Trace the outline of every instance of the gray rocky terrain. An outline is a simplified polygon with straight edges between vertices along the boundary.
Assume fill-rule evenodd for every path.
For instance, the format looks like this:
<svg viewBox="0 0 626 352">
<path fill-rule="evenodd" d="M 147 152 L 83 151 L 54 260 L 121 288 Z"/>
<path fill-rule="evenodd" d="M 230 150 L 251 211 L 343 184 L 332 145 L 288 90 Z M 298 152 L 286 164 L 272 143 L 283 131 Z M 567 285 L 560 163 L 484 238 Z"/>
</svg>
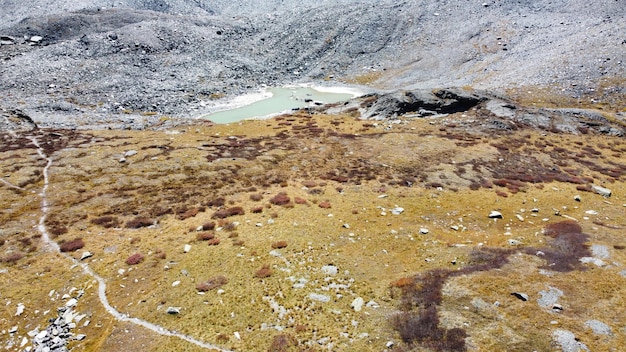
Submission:
<svg viewBox="0 0 626 352">
<path fill-rule="evenodd" d="M 0 14 L 0 91 L 3 109 L 21 109 L 41 126 L 76 127 L 97 123 L 138 128 L 164 116 L 182 118 L 198 116 L 217 99 L 227 98 L 267 85 L 314 81 L 333 84 L 351 77 L 371 77 L 370 86 L 383 90 L 469 86 L 498 92 L 510 87 L 531 86 L 557 87 L 574 96 L 596 89 L 602 79 L 619 80 L 610 87 L 611 93 L 623 94 L 624 62 L 626 58 L 626 7 L 623 1 L 446 1 L 324 1 L 308 2 L 275 0 L 259 2 L 227 1 L 156 0 L 69 2 L 51 0 L 34 3 L 4 0 Z"/>
</svg>

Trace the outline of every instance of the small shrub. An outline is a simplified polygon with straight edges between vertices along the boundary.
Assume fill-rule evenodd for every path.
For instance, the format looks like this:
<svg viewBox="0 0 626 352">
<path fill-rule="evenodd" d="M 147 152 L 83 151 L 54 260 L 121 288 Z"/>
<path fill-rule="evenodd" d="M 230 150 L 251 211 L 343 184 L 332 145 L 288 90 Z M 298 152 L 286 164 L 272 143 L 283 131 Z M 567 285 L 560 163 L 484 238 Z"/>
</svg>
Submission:
<svg viewBox="0 0 626 352">
<path fill-rule="evenodd" d="M 7 255 L 9 256 L 3 257 L 0 261 L 2 262 L 11 264 L 16 262 L 23 258 L 24 256 L 24 254 L 18 252 L 14 252 L 14 253 Z"/>
<path fill-rule="evenodd" d="M 210 231 L 215 229 L 216 225 L 216 223 L 214 222 L 207 222 L 202 225 L 202 230 L 205 231 Z"/>
<path fill-rule="evenodd" d="M 259 278 L 266 278 L 271 276 L 273 272 L 272 271 L 269 266 L 270 265 L 263 265 L 260 269 L 255 272 L 254 277 Z"/>
<path fill-rule="evenodd" d="M 296 338 L 290 335 L 286 334 L 281 334 L 273 337 L 272 342 L 267 352 L 288 352 L 293 350 L 293 347 L 297 347 L 298 343 Z"/>
<path fill-rule="evenodd" d="M 126 228 L 135 229 L 146 227 L 154 225 L 155 221 L 153 219 L 143 216 L 138 216 L 133 219 L 129 220 L 125 225 Z"/>
<path fill-rule="evenodd" d="M 290 197 L 284 192 L 280 192 L 275 196 L 270 199 L 269 202 L 274 205 L 286 205 L 290 203 L 291 201 Z"/>
<path fill-rule="evenodd" d="M 126 259 L 126 261 L 125 261 L 127 265 L 135 265 L 139 264 L 144 261 L 144 257 L 143 255 L 139 253 L 135 253 Z"/>
<path fill-rule="evenodd" d="M 262 194 L 253 194 L 249 196 L 252 201 L 257 201 L 257 202 L 262 200 L 263 198 Z"/>
<path fill-rule="evenodd" d="M 211 200 L 207 203 L 208 206 L 217 207 L 219 207 L 224 206 L 226 201 L 225 198 L 221 197 L 219 197 L 219 198 Z"/>
<path fill-rule="evenodd" d="M 302 182 L 302 185 L 308 188 L 313 188 L 317 186 L 317 183 L 315 181 L 309 180 L 307 180 Z"/>
<path fill-rule="evenodd" d="M 256 207 L 251 209 L 251 212 L 256 214 L 264 212 L 263 211 L 263 207 Z"/>
<path fill-rule="evenodd" d="M 209 246 L 215 246 L 220 244 L 220 239 L 218 238 L 215 238 L 208 240 L 207 243 Z"/>
<path fill-rule="evenodd" d="M 189 209 L 179 214 L 178 217 L 179 220 L 184 220 L 189 218 L 194 217 L 199 213 L 199 209 L 197 208 L 191 208 L 193 209 Z"/>
<path fill-rule="evenodd" d="M 298 204 L 305 205 L 309 203 L 304 199 L 299 197 L 295 197 L 294 200 L 295 203 Z"/>
<path fill-rule="evenodd" d="M 207 241 L 215 238 L 215 234 L 210 232 L 199 232 L 198 234 L 197 232 L 196 239 L 199 241 Z"/>
<path fill-rule="evenodd" d="M 242 207 L 230 207 L 232 208 L 222 209 L 217 211 L 213 214 L 211 218 L 214 219 L 224 219 L 224 218 L 238 215 L 242 215 L 246 214 Z"/>
<path fill-rule="evenodd" d="M 318 204 L 319 207 L 323 209 L 330 209 L 332 207 L 330 202 L 328 201 L 323 201 Z"/>
<path fill-rule="evenodd" d="M 120 222 L 118 218 L 114 216 L 103 216 L 101 217 L 95 218 L 90 221 L 92 224 L 101 226 L 105 228 L 115 228 L 120 226 Z"/>
<path fill-rule="evenodd" d="M 77 238 L 71 241 L 65 242 L 60 243 L 60 251 L 63 252 L 73 252 L 82 248 L 86 245 L 82 239 L 82 238 Z"/>
<path fill-rule="evenodd" d="M 278 241 L 273 243 L 272 243 L 271 247 L 274 249 L 280 249 L 284 248 L 288 246 L 288 243 L 285 241 Z"/>
<path fill-rule="evenodd" d="M 217 276 L 212 278 L 211 278 L 204 282 L 197 284 L 196 289 L 197 291 L 202 292 L 206 292 L 221 287 L 227 283 L 228 283 L 228 279 L 224 276 Z"/>
</svg>

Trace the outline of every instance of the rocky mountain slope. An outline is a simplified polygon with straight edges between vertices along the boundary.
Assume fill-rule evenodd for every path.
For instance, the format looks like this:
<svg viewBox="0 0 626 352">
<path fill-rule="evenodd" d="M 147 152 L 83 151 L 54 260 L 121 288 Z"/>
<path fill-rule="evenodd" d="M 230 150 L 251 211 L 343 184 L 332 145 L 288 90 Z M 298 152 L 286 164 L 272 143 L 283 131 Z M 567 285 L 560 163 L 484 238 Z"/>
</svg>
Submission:
<svg viewBox="0 0 626 352">
<path fill-rule="evenodd" d="M 563 89 L 566 95 L 579 97 L 590 91 L 622 96 L 626 47 L 623 26 L 626 9 L 620 1 L 609 1 L 598 4 L 580 1 L 563 3 L 546 1 L 455 2 L 451 1 L 331 1 L 303 4 L 297 1 L 267 1 L 257 6 L 246 2 L 226 1 L 207 2 L 185 1 L 72 2 L 48 1 L 35 6 L 21 2 L 9 2 L 3 9 L 0 34 L 5 36 L 0 51 L 0 90 L 6 108 L 22 108 L 40 123 L 79 125 L 84 119 L 133 121 L 141 113 L 185 117 L 196 116 L 217 98 L 228 97 L 265 85 L 277 85 L 302 81 L 350 81 L 381 89 L 416 88 L 470 85 L 474 87 L 500 91 L 510 87 L 535 86 Z"/>
</svg>

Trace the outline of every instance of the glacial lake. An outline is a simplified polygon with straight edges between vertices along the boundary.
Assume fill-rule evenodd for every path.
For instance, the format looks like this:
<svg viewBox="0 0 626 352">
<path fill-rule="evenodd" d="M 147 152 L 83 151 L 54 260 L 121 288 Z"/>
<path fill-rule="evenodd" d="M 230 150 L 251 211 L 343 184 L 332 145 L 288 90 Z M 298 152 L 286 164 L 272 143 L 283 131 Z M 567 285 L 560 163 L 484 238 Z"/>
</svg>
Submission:
<svg viewBox="0 0 626 352">
<path fill-rule="evenodd" d="M 319 90 L 311 87 L 275 87 L 265 89 L 263 93 L 257 95 L 252 99 L 256 101 L 246 105 L 201 116 L 202 119 L 207 119 L 219 124 L 223 124 L 236 122 L 247 119 L 258 118 L 265 118 L 287 112 L 293 109 L 313 106 L 316 104 L 328 104 L 348 100 L 356 96 L 362 95 L 354 90 L 343 88 L 319 88 Z M 260 95 L 262 100 L 258 100 Z"/>
</svg>

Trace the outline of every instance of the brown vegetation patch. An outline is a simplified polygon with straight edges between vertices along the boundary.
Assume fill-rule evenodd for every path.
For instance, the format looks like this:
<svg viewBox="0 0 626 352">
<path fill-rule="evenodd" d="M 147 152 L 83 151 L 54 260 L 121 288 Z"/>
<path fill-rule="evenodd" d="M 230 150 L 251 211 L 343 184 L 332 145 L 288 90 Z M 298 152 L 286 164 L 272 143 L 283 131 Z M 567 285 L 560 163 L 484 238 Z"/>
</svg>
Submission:
<svg viewBox="0 0 626 352">
<path fill-rule="evenodd" d="M 61 252 L 72 252 L 80 249 L 84 247 L 86 245 L 85 244 L 82 238 L 77 238 L 75 239 L 70 241 L 64 242 L 66 241 L 62 241 L 59 246 Z"/>
<path fill-rule="evenodd" d="M 139 253 L 135 253 L 126 259 L 126 261 L 125 261 L 127 265 L 135 265 L 139 264 L 144 261 L 144 257 L 143 255 Z"/>
<path fill-rule="evenodd" d="M 118 218 L 114 216 L 106 215 L 108 216 L 103 216 L 96 218 L 91 219 L 90 221 L 92 224 L 101 226 L 105 228 L 116 228 L 120 226 L 120 222 Z"/>
<path fill-rule="evenodd" d="M 200 292 L 205 292 L 219 288 L 228 283 L 228 279 L 224 276 L 219 276 L 213 277 L 204 282 L 202 282 L 196 285 L 196 290 Z"/>
<path fill-rule="evenodd" d="M 269 265 L 263 265 L 260 269 L 255 272 L 254 277 L 259 278 L 266 278 L 271 276 L 273 272 L 270 268 Z"/>
<path fill-rule="evenodd" d="M 271 248 L 275 249 L 279 249 L 286 248 L 288 245 L 287 241 L 279 241 L 272 243 Z"/>
<path fill-rule="evenodd" d="M 135 229 L 146 227 L 154 225 L 155 221 L 156 220 L 143 216 L 138 216 L 126 222 L 125 226 L 126 228 Z"/>
</svg>

